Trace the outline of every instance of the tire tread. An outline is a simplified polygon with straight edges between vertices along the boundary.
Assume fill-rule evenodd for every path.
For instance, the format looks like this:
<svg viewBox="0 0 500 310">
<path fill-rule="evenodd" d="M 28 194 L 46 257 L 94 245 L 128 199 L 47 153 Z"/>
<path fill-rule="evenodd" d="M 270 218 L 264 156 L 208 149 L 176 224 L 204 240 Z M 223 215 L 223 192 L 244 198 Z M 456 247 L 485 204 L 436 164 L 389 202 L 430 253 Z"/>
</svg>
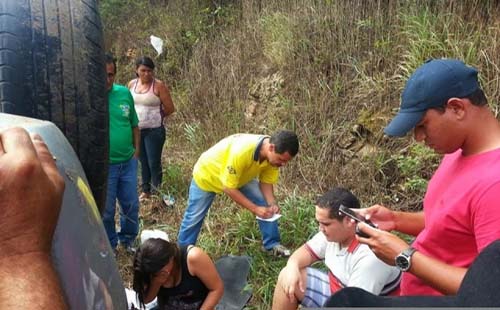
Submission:
<svg viewBox="0 0 500 310">
<path fill-rule="evenodd" d="M 65 135 L 79 157 L 100 210 L 104 207 L 105 200 L 107 177 L 108 147 L 108 114 L 107 97 L 105 89 L 105 77 L 102 27 L 96 1 L 68 0 L 0 0 L 0 74 L 0 111 L 48 120 L 56 124 Z"/>
</svg>

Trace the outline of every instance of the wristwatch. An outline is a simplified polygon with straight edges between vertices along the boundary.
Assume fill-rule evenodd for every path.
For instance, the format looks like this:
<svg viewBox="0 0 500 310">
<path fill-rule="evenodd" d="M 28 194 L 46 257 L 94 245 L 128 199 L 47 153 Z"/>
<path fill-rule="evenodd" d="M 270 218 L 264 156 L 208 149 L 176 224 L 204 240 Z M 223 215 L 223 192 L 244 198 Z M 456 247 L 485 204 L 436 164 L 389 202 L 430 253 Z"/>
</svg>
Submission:
<svg viewBox="0 0 500 310">
<path fill-rule="evenodd" d="M 416 249 L 412 247 L 409 247 L 396 256 L 395 260 L 395 264 L 397 268 L 404 272 L 408 271 L 410 269 L 411 265 L 411 259 L 412 255 L 416 252 Z"/>
</svg>

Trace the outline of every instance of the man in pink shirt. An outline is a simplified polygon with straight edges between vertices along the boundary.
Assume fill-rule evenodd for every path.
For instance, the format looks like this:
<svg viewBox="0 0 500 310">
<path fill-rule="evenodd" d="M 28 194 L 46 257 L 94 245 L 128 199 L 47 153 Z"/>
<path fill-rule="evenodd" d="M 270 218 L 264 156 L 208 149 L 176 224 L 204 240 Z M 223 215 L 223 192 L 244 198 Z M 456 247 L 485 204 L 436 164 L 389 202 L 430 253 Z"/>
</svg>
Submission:
<svg viewBox="0 0 500 310">
<path fill-rule="evenodd" d="M 455 295 L 469 266 L 481 250 L 500 237 L 500 125 L 488 106 L 486 98 L 480 87 L 477 76 L 478 71 L 460 61 L 451 59 L 439 59 L 426 62 L 413 73 L 403 91 L 400 111 L 385 129 L 385 133 L 391 136 L 403 136 L 412 129 L 416 141 L 423 142 L 439 154 L 444 154 L 444 158 L 429 183 L 422 212 L 413 213 L 393 211 L 381 205 L 376 205 L 358 212 L 378 225 L 379 230 L 362 223 L 357 226 L 370 237 L 366 238 L 358 237 L 360 242 L 368 245 L 379 258 L 388 264 L 395 265 L 404 272 L 401 284 L 401 295 Z M 394 230 L 418 237 L 410 246 L 404 240 L 389 232 Z"/>
</svg>

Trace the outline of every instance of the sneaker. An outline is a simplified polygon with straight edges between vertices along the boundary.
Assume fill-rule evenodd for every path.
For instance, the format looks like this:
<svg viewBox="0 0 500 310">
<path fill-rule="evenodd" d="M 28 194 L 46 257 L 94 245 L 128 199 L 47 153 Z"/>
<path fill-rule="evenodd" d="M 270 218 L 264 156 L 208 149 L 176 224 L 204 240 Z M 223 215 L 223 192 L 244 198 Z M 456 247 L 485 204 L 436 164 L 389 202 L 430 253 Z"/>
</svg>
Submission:
<svg viewBox="0 0 500 310">
<path fill-rule="evenodd" d="M 173 196 L 164 194 L 163 196 L 162 194 L 162 204 L 166 207 L 173 207 L 175 203 L 175 198 Z"/>
<path fill-rule="evenodd" d="M 290 250 L 288 249 L 284 246 L 280 244 L 278 244 L 273 247 L 273 248 L 265 251 L 269 254 L 276 257 L 289 257 L 291 254 Z"/>
<path fill-rule="evenodd" d="M 131 254 L 135 254 L 137 250 L 137 249 L 131 245 L 123 245 L 124 250 L 125 248 L 126 253 Z"/>
<path fill-rule="evenodd" d="M 149 200 L 151 194 L 150 193 L 142 192 L 139 197 L 139 201 L 142 202 L 148 200 Z"/>
</svg>

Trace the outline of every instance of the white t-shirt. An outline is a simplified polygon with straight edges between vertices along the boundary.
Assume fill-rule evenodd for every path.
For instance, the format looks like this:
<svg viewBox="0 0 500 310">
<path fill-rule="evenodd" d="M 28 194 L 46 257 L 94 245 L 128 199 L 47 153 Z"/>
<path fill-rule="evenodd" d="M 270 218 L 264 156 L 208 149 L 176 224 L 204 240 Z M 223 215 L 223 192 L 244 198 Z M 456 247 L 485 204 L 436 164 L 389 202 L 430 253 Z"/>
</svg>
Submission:
<svg viewBox="0 0 500 310">
<path fill-rule="evenodd" d="M 339 244 L 335 242 L 328 242 L 323 233 L 319 232 L 306 243 L 306 247 L 309 251 L 311 255 L 319 260 L 323 260 L 329 271 L 330 285 L 332 293 L 343 287 L 358 287 L 377 295 L 384 295 L 392 291 L 398 286 L 401 276 L 401 272 L 396 267 L 387 265 L 382 261 L 377 258 L 367 245 L 361 244 L 355 238 L 348 247 L 341 248 Z"/>
</svg>

